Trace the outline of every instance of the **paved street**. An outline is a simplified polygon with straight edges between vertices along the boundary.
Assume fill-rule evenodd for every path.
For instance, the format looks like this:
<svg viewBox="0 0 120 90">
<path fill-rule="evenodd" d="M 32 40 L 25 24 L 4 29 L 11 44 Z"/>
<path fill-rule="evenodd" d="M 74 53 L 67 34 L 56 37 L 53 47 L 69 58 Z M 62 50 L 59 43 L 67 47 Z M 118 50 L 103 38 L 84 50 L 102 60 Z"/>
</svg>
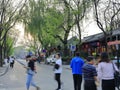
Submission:
<svg viewBox="0 0 120 90">
<path fill-rule="evenodd" d="M 7 74 L 1 77 L 0 78 L 0 90 L 26 90 L 25 85 L 26 77 L 25 79 L 26 75 L 25 70 L 22 65 L 17 62 L 16 61 L 14 68 L 12 69 L 10 68 Z M 36 73 L 34 80 L 35 78 L 36 83 L 41 87 L 41 90 L 55 90 L 57 86 L 57 85 L 54 79 L 53 66 L 49 65 L 41 64 L 37 64 L 37 75 Z M 69 66 L 65 65 L 63 65 L 62 81 L 64 82 L 64 90 L 73 90 L 73 83 L 72 79 L 71 70 L 69 69 L 65 69 Z M 30 89 L 31 90 L 35 90 L 32 86 Z M 24 62 L 23 60 L 22 62 Z"/>
</svg>

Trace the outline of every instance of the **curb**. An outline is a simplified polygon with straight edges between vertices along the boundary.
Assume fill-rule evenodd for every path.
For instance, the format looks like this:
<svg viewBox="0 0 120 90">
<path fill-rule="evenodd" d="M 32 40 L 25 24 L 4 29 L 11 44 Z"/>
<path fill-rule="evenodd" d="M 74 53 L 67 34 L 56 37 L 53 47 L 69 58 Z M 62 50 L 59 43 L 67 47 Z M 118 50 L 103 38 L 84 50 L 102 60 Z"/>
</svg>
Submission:
<svg viewBox="0 0 120 90">
<path fill-rule="evenodd" d="M 3 67 L 6 67 L 4 69 L 6 70 L 2 70 L 5 72 L 0 73 L 0 77 L 3 76 L 8 72 L 9 68 L 9 64 Z"/>
</svg>

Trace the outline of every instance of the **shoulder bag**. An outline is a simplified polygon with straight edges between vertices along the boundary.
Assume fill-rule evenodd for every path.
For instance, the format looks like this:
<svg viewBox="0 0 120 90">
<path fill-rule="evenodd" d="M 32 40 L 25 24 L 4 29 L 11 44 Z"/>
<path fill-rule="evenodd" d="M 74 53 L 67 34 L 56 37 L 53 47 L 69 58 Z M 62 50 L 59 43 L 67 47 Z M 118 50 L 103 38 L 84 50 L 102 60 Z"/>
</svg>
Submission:
<svg viewBox="0 0 120 90">
<path fill-rule="evenodd" d="M 113 68 L 114 72 L 114 75 L 115 87 L 117 87 L 118 90 L 120 90 L 119 85 L 120 87 L 120 74 L 115 68 L 114 64 L 112 63 Z"/>
</svg>

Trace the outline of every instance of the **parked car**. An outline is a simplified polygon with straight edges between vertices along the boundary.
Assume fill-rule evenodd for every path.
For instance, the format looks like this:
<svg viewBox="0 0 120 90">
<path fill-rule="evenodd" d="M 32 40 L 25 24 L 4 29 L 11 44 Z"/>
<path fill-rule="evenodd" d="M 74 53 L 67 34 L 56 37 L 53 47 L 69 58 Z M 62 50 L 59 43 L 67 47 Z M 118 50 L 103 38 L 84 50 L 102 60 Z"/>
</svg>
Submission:
<svg viewBox="0 0 120 90">
<path fill-rule="evenodd" d="M 112 60 L 114 64 L 115 62 L 117 65 L 118 60 L 114 59 L 116 60 Z M 120 65 L 120 61 L 119 59 L 119 63 Z"/>
<path fill-rule="evenodd" d="M 115 56 L 112 60 L 112 62 L 117 64 L 118 63 L 117 56 Z M 119 59 L 119 65 L 120 63 L 120 57 Z"/>
<path fill-rule="evenodd" d="M 50 56 L 46 58 L 46 62 L 44 63 L 48 64 L 52 64 L 56 62 L 55 61 L 56 59 L 54 53 L 53 55 L 50 55 Z"/>
</svg>

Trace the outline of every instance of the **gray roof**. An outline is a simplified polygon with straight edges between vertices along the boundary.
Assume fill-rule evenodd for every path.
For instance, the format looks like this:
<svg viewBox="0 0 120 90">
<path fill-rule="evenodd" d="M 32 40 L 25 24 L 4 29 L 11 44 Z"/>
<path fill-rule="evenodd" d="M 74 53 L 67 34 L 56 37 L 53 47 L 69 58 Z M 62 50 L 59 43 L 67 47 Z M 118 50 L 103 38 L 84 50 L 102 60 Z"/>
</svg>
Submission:
<svg viewBox="0 0 120 90">
<path fill-rule="evenodd" d="M 82 40 L 83 44 L 85 42 L 89 42 L 98 40 L 103 38 L 104 36 L 104 34 L 102 33 L 100 33 L 98 34 L 93 35 L 86 37 L 85 36 Z"/>
<path fill-rule="evenodd" d="M 120 36 L 120 28 L 119 28 L 115 30 L 114 29 L 112 35 L 118 35 L 119 34 Z"/>
<path fill-rule="evenodd" d="M 105 36 L 104 35 L 103 33 L 99 33 L 97 34 L 86 37 L 85 36 L 82 40 L 83 43 L 88 42 L 96 41 L 101 39 Z M 116 35 L 120 35 L 120 27 L 119 29 L 113 30 L 112 34 L 113 36 Z"/>
<path fill-rule="evenodd" d="M 77 36 L 74 36 L 68 40 L 68 44 L 77 44 L 78 43 L 78 39 Z"/>
</svg>

